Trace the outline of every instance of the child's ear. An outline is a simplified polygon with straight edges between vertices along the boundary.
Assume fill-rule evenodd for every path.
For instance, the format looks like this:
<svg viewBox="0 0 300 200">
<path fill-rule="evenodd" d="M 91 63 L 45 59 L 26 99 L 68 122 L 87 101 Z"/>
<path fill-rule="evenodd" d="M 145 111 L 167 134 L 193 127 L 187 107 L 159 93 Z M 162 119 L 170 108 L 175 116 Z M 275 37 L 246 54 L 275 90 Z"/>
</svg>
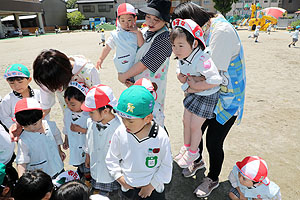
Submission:
<svg viewBox="0 0 300 200">
<path fill-rule="evenodd" d="M 193 48 L 196 48 L 198 45 L 198 40 L 195 39 L 193 43 Z"/>
<path fill-rule="evenodd" d="M 135 16 L 134 19 L 135 23 L 137 20 L 137 16 Z"/>
<path fill-rule="evenodd" d="M 151 122 L 153 118 L 153 114 L 152 113 L 148 115 L 144 118 L 145 123 L 147 124 Z"/>
<path fill-rule="evenodd" d="M 1 195 L 4 196 L 5 196 L 9 193 L 10 189 L 9 187 L 5 186 L 3 190 Z"/>
<path fill-rule="evenodd" d="M 52 192 L 47 192 L 43 198 L 41 199 L 44 200 L 49 200 L 51 198 Z"/>
<path fill-rule="evenodd" d="M 32 79 L 30 76 L 28 79 L 28 83 L 29 83 L 33 80 Z"/>
</svg>

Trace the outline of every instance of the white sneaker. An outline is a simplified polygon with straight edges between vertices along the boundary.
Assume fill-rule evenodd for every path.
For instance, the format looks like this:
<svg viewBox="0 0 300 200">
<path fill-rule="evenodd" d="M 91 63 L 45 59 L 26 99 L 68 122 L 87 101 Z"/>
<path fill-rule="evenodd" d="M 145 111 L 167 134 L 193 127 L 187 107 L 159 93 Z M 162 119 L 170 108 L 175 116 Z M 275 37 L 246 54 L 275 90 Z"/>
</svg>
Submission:
<svg viewBox="0 0 300 200">
<path fill-rule="evenodd" d="M 186 151 L 184 155 L 183 154 L 182 158 L 177 161 L 177 164 L 180 166 L 178 167 L 185 168 L 191 165 L 194 161 L 200 157 L 200 155 L 198 151 L 198 149 L 196 153 L 191 153 L 190 151 Z"/>
<path fill-rule="evenodd" d="M 180 160 L 186 152 L 188 149 L 186 146 L 182 146 L 179 152 L 173 159 L 175 162 L 179 162 L 177 161 Z"/>
<path fill-rule="evenodd" d="M 213 190 L 219 186 L 219 180 L 215 181 L 211 181 L 213 180 L 208 177 L 206 177 L 202 180 L 204 181 L 195 189 L 194 193 L 195 193 L 197 197 L 201 198 L 209 196 L 212 191 Z"/>
</svg>

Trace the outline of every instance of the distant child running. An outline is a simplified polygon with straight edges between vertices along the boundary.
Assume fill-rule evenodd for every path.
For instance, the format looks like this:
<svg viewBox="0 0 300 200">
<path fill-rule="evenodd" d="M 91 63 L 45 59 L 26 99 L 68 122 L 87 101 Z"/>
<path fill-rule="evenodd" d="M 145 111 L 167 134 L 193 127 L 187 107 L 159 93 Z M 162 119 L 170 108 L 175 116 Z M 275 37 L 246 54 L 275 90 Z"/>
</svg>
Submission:
<svg viewBox="0 0 300 200">
<path fill-rule="evenodd" d="M 131 4 L 123 3 L 118 6 L 117 12 L 118 17 L 117 22 L 117 30 L 112 32 L 107 42 L 106 46 L 102 51 L 97 63 L 97 69 L 101 68 L 103 62 L 111 50 L 116 48 L 116 53 L 114 57 L 114 63 L 118 73 L 123 73 L 127 71 L 131 67 L 134 65 L 137 49 L 143 45 L 144 41 L 141 31 L 137 29 L 136 24 L 136 18 L 137 20 L 135 9 Z M 132 81 L 134 80 L 129 79 Z"/>
<path fill-rule="evenodd" d="M 109 148 L 111 144 L 111 139 L 117 128 L 120 126 L 121 122 L 119 118 L 113 114 L 113 107 L 117 105 L 117 100 L 114 96 L 112 90 L 108 86 L 100 84 L 91 88 L 87 94 L 84 104 L 82 104 L 81 109 L 86 112 L 89 112 L 90 117 L 87 122 L 87 126 L 88 128 L 87 132 L 86 147 L 86 159 L 85 161 L 86 167 L 90 168 L 92 179 L 92 187 L 94 191 L 102 195 L 109 196 L 111 192 L 118 190 L 120 187 L 119 185 L 109 173 L 105 162 L 105 158 L 107 154 Z"/>
<path fill-rule="evenodd" d="M 292 44 L 294 47 L 297 41 L 298 41 L 299 35 L 300 26 L 297 26 L 295 32 L 291 34 L 292 38 L 292 42 L 287 46 L 290 48 Z"/>
<path fill-rule="evenodd" d="M 64 167 L 62 162 L 66 156 L 61 150 L 60 145 L 63 144 L 60 132 L 55 123 L 50 121 L 42 120 L 43 113 L 40 105 L 35 99 L 31 98 L 25 98 L 17 102 L 15 109 L 15 117 L 17 122 L 22 126 L 24 130 L 18 142 L 18 151 L 16 160 L 18 172 L 20 178 L 26 170 L 31 170 L 40 169 L 49 175 L 53 178 L 63 171 Z"/>
<path fill-rule="evenodd" d="M 30 73 L 27 67 L 21 64 L 15 64 L 8 66 L 6 70 L 5 71 L 4 77 L 11 88 L 13 90 L 3 98 L 0 111 L 1 119 L 2 123 L 9 129 L 11 125 L 15 123 L 12 119 L 16 116 L 14 116 L 15 110 L 15 106 L 16 104 L 20 99 L 30 97 L 36 99 L 39 103 L 40 99 L 40 91 L 36 89 L 32 89 L 29 85 L 32 79 L 30 76 Z"/>
<path fill-rule="evenodd" d="M 105 35 L 103 27 L 101 30 L 101 34 L 100 32 L 101 36 L 101 42 L 98 44 L 101 45 L 102 44 L 104 48 L 105 44 Z"/>
<path fill-rule="evenodd" d="M 240 162 L 237 162 L 230 174 L 228 178 L 232 186 L 231 191 L 230 189 L 229 195 L 230 199 L 235 200 L 243 199 L 252 200 L 281 200 L 281 194 L 279 186 L 274 183 L 267 178 L 268 168 L 266 162 L 261 158 L 257 156 L 249 156 L 245 158 Z"/>
<path fill-rule="evenodd" d="M 109 150 L 106 159 L 107 166 L 111 175 L 121 184 L 122 196 L 126 199 L 140 199 L 144 198 L 156 200 L 160 200 L 165 199 L 164 185 L 170 182 L 172 175 L 172 159 L 169 138 L 165 130 L 152 121 L 153 117 L 152 113 L 155 101 L 153 96 L 145 87 L 137 85 L 133 85 L 122 92 L 118 102 L 118 106 L 114 108 L 122 119 L 123 123 L 116 131 L 113 136 Z"/>
<path fill-rule="evenodd" d="M 256 26 L 256 28 L 252 36 L 251 35 L 247 37 L 249 38 L 252 37 L 255 39 L 255 42 L 258 42 L 259 30 L 261 27 L 260 26 Z"/>
<path fill-rule="evenodd" d="M 267 32 L 270 36 L 270 34 L 272 28 L 272 24 L 269 24 L 268 29 L 267 27 Z"/>
<path fill-rule="evenodd" d="M 178 155 L 174 159 L 181 168 L 185 168 L 192 164 L 199 156 L 198 147 L 201 141 L 202 135 L 201 127 L 206 119 L 210 119 L 214 117 L 214 109 L 217 103 L 219 96 L 219 85 L 222 81 L 217 68 L 208 54 L 204 52 L 205 46 L 202 28 L 190 19 L 174 19 L 172 25 L 173 29 L 170 36 L 173 51 L 179 60 L 178 63 L 178 71 L 177 77 L 182 84 L 183 82 L 182 88 L 187 94 L 183 102 L 185 108 L 184 111 L 183 121 L 184 127 L 184 146 L 182 146 Z"/>
<path fill-rule="evenodd" d="M 77 167 L 77 171 L 81 179 L 84 175 L 88 179 L 90 178 L 89 169 L 85 167 L 85 154 L 84 150 L 86 141 L 87 125 L 87 121 L 89 117 L 88 113 L 81 110 L 81 106 L 85 100 L 85 96 L 88 90 L 88 89 L 83 83 L 79 83 L 74 81 L 70 81 L 69 85 L 64 94 L 64 96 L 67 107 L 64 112 L 64 125 L 63 132 L 65 135 L 65 140 L 63 146 L 64 150 L 70 148 L 70 153 L 69 164 Z"/>
</svg>

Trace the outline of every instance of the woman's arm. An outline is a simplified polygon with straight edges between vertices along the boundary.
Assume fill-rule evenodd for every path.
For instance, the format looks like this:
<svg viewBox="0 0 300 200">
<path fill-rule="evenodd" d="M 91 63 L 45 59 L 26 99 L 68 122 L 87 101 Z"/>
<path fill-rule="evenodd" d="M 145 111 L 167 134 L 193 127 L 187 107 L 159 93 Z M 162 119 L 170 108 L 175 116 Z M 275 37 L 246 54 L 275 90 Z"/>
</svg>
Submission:
<svg viewBox="0 0 300 200">
<path fill-rule="evenodd" d="M 139 74 L 146 70 L 147 68 L 143 63 L 139 61 L 140 62 L 138 62 L 131 67 L 128 71 L 124 73 L 120 73 L 118 74 L 118 78 L 121 83 L 125 84 L 126 80 Z"/>
</svg>

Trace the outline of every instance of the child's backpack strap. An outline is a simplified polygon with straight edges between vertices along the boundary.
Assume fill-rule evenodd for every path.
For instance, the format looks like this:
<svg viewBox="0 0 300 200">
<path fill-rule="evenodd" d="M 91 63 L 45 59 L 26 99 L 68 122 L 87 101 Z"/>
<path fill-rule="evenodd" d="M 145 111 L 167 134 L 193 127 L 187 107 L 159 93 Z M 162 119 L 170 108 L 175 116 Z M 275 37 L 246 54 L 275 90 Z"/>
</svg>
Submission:
<svg viewBox="0 0 300 200">
<path fill-rule="evenodd" d="M 154 122 L 154 123 L 150 131 L 149 136 L 149 137 L 156 138 L 157 134 L 158 136 L 159 125 Z"/>
</svg>

